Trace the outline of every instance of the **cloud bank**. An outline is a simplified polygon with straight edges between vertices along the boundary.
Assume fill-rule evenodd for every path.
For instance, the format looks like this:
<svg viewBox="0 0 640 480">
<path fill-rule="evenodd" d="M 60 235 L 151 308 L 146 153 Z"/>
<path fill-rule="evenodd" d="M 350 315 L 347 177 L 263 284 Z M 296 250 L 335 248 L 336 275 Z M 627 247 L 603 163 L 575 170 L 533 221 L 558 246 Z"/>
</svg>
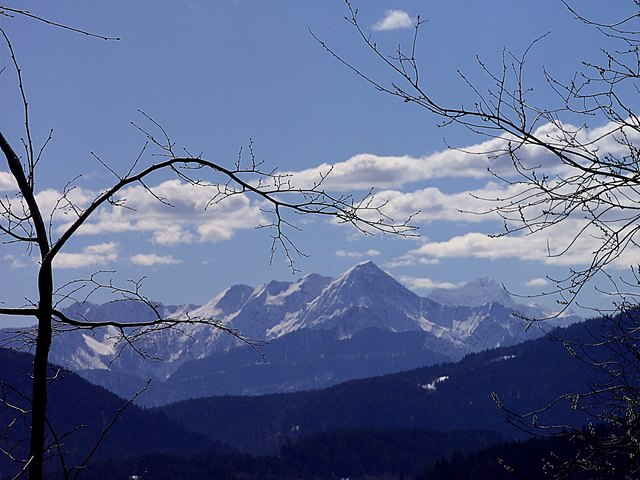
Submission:
<svg viewBox="0 0 640 480">
<path fill-rule="evenodd" d="M 571 218 L 563 221 L 561 226 L 526 235 L 521 234 L 492 238 L 485 233 L 501 231 L 502 220 L 490 210 L 499 203 L 499 199 L 512 198 L 522 193 L 526 185 L 502 182 L 494 175 L 509 179 L 513 174 L 513 166 L 509 157 L 497 155 L 508 147 L 509 138 L 495 138 L 459 149 L 448 149 L 418 157 L 406 155 L 384 156 L 362 153 L 342 161 L 284 173 L 295 187 L 310 188 L 322 180 L 320 188 L 330 192 L 366 192 L 373 186 L 377 203 L 384 203 L 384 216 L 401 221 L 413 215 L 413 223 L 423 227 L 437 225 L 438 241 L 424 239 L 418 249 L 411 243 L 406 253 L 385 263 L 392 268 L 415 265 L 435 265 L 448 258 L 514 259 L 550 265 L 583 265 L 590 261 L 601 243 L 596 232 L 587 232 L 566 252 L 561 252 L 574 241 L 574 234 L 583 228 L 585 219 Z M 102 208 L 77 233 L 84 235 L 110 238 L 117 234 L 134 234 L 147 239 L 147 246 L 178 247 L 191 244 L 224 242 L 233 239 L 238 232 L 269 223 L 260 203 L 241 193 L 209 206 L 212 190 L 175 180 L 168 180 L 149 186 L 157 196 L 167 199 L 171 206 L 161 203 L 142 186 L 132 186 L 119 193 L 131 208 L 121 208 L 111 205 Z M 70 205 L 86 208 L 99 192 L 78 187 L 67 193 L 68 202 L 59 202 L 63 195 L 59 190 L 43 190 L 36 195 L 47 216 L 52 211 L 54 232 L 62 233 L 77 216 Z M 74 253 L 62 252 L 55 264 L 61 268 L 79 268 L 83 266 L 104 266 L 119 260 L 117 243 L 106 241 Z M 543 148 L 524 146 L 519 151 L 525 165 L 542 169 L 551 179 L 566 173 L 565 167 Z M 610 135 L 604 135 L 612 126 L 605 125 L 597 129 L 580 131 L 581 141 L 603 151 L 624 155 L 624 147 Z M 171 265 L 180 262 L 180 253 L 178 249 L 168 255 L 152 251 L 129 256 L 131 263 L 142 266 Z M 334 255 L 344 258 L 379 257 L 379 250 L 339 249 Z M 543 125 L 536 130 L 536 136 L 553 138 L 558 130 L 552 125 Z M 0 171 L 0 190 L 15 188 L 8 173 Z M 613 264 L 618 268 L 627 268 L 634 261 L 626 254 Z M 530 286 L 543 286 L 542 279 L 536 279 Z M 428 288 L 429 282 L 423 280 L 421 288 Z"/>
<path fill-rule="evenodd" d="M 137 254 L 130 257 L 132 263 L 136 265 L 144 266 L 165 265 L 170 265 L 177 264 L 181 263 L 181 260 L 175 258 L 171 255 L 159 255 L 155 253 L 149 253 L 147 254 Z"/>
<path fill-rule="evenodd" d="M 81 252 L 75 253 L 69 253 L 61 252 L 55 258 L 53 263 L 56 268 L 64 269 L 95 268 L 105 267 L 116 262 L 118 258 L 119 245 L 114 242 L 109 242 L 89 246 L 84 248 Z"/>
</svg>

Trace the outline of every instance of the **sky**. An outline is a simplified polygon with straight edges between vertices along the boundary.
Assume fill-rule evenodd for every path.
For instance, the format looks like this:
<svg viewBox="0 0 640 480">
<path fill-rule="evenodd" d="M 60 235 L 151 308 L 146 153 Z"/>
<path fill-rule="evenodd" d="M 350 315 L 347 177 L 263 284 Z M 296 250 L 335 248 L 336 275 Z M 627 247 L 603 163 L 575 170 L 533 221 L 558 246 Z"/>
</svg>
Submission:
<svg viewBox="0 0 640 480">
<path fill-rule="evenodd" d="M 335 277 L 356 263 L 371 260 L 419 295 L 436 288 L 453 288 L 481 276 L 491 276 L 516 294 L 533 295 L 551 288 L 548 279 L 589 261 L 592 246 L 584 244 L 555 259 L 547 251 L 564 248 L 576 223 L 543 235 L 491 238 L 502 227 L 496 216 L 468 214 L 488 208 L 473 196 L 494 197 L 508 193 L 508 187 L 487 172 L 487 166 L 508 173 L 508 166 L 486 156 L 467 153 L 487 151 L 487 139 L 458 126 L 439 127 L 441 120 L 421 109 L 381 93 L 324 50 L 314 35 L 354 66 L 387 84 L 396 79 L 365 46 L 345 17 L 349 13 L 343 0 L 264 1 L 260 0 L 170 2 L 163 0 L 91 2 L 63 0 L 56 2 L 23 1 L 3 3 L 60 23 L 120 40 L 101 40 L 18 16 L 0 16 L 0 23 L 10 40 L 21 68 L 28 101 L 31 132 L 36 147 L 41 147 L 53 129 L 53 137 L 44 150 L 36 174 L 37 197 L 45 211 L 51 211 L 67 185 L 73 187 L 72 196 L 81 207 L 116 181 L 113 172 L 125 173 L 135 161 L 147 139 L 138 127 L 154 129 L 140 110 L 163 126 L 179 150 L 232 167 L 242 148 L 245 160 L 250 142 L 258 160 L 306 185 L 331 169 L 323 187 L 332 192 L 363 196 L 373 187 L 376 198 L 388 201 L 385 213 L 399 221 L 419 211 L 412 221 L 419 229 L 420 237 L 365 236 L 350 227 L 311 217 L 290 217 L 301 229 L 288 232 L 305 256 L 294 258 L 298 271 L 292 272 L 282 250 L 271 257 L 269 231 L 255 228 L 266 221 L 257 198 L 236 196 L 205 212 L 208 195 L 169 176 L 150 177 L 148 187 L 174 201 L 174 207 L 163 206 L 138 185 L 122 193 L 134 209 L 104 208 L 65 248 L 56 262 L 56 286 L 103 271 L 122 284 L 142 278 L 145 295 L 168 304 L 202 304 L 232 284 L 258 285 L 272 279 L 290 281 L 312 272 Z M 560 79 L 569 79 L 585 60 L 597 58 L 604 39 L 594 29 L 582 24 L 557 0 L 533 2 L 499 0 L 413 1 L 354 0 L 362 27 L 382 49 L 392 54 L 398 45 L 410 47 L 418 14 L 423 22 L 416 45 L 423 83 L 444 105 L 469 105 L 474 96 L 459 71 L 481 89 L 487 86 L 478 58 L 491 68 L 500 67 L 504 52 L 519 55 L 538 37 L 551 32 L 531 50 L 526 66 L 526 80 L 532 88 L 531 99 L 541 105 L 555 105 L 559 101 L 544 80 L 543 68 Z M 35 297 L 37 258 L 20 245 L 0 245 L 0 298 L 6 306 L 18 306 Z M 0 129 L 18 151 L 25 136 L 23 106 L 6 44 L 0 45 Z M 585 0 L 578 5 L 589 15 L 606 21 L 615 15 L 605 2 Z M 15 193 L 5 164 L 0 164 L 0 194 L 10 197 Z M 73 213 L 58 211 L 52 222 L 52 236 L 59 235 Z M 605 300 L 590 289 L 584 303 L 600 304 Z M 146 150 L 139 161 L 144 165 L 159 159 Z M 630 262 L 621 261 L 614 267 L 624 272 Z"/>
</svg>

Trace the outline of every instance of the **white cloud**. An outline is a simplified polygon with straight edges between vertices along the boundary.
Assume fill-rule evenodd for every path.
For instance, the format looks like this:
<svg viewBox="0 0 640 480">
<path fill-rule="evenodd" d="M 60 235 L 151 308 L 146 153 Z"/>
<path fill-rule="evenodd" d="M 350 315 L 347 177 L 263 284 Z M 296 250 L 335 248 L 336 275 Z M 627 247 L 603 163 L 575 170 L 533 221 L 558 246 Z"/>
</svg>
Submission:
<svg viewBox="0 0 640 480">
<path fill-rule="evenodd" d="M 526 237 L 517 236 L 493 238 L 486 234 L 475 232 L 471 232 L 460 236 L 455 236 L 445 241 L 426 243 L 411 253 L 430 257 L 441 258 L 472 257 L 496 260 L 502 258 L 516 258 L 524 260 L 538 260 L 546 257 L 546 246 L 544 242 L 540 243 Z M 539 247 L 543 247 L 541 252 Z"/>
<path fill-rule="evenodd" d="M 381 251 L 374 249 L 370 249 L 365 252 L 355 251 L 341 250 L 335 251 L 335 255 L 339 257 L 352 258 L 360 258 L 365 256 L 372 257 L 381 255 Z"/>
<path fill-rule="evenodd" d="M 562 223 L 534 234 L 524 235 L 515 234 L 507 236 L 494 237 L 478 232 L 469 232 L 463 235 L 455 236 L 445 241 L 433 242 L 427 242 L 417 249 L 410 251 L 407 255 L 419 258 L 424 257 L 428 259 L 463 258 L 479 258 L 492 260 L 505 259 L 512 259 L 539 262 L 549 265 L 576 266 L 589 264 L 592 260 L 594 252 L 600 245 L 598 238 L 593 235 L 599 230 L 587 228 L 576 240 L 575 234 L 585 227 L 584 221 L 567 218 Z M 620 261 L 612 265 L 618 267 L 631 265 Z"/>
<path fill-rule="evenodd" d="M 0 171 L 0 191 L 13 191 L 17 190 L 17 184 L 13 176 L 8 172 Z"/>
<path fill-rule="evenodd" d="M 173 245 L 223 241 L 232 238 L 238 230 L 251 229 L 266 222 L 259 205 L 251 202 L 246 195 L 234 195 L 216 204 L 208 205 L 212 195 L 212 189 L 195 186 L 176 180 L 170 180 L 150 187 L 157 196 L 167 199 L 173 206 L 168 206 L 160 202 L 141 186 L 130 187 L 120 192 L 119 198 L 126 199 L 126 205 L 132 208 L 123 208 L 110 205 L 99 210 L 91 219 L 78 230 L 79 234 L 94 235 L 130 232 L 148 232 L 153 242 L 162 245 Z M 76 204 L 81 207 L 86 206 L 96 197 L 95 193 L 76 189 L 71 193 Z M 37 198 L 51 210 L 61 196 L 60 192 L 49 190 L 39 194 Z M 66 211 L 56 215 L 58 233 L 64 231 L 76 217 L 74 213 Z"/>
<path fill-rule="evenodd" d="M 332 164 L 324 163 L 315 167 L 296 172 L 287 172 L 296 186 L 310 186 L 324 178 L 321 185 L 328 190 L 343 191 L 368 190 L 372 187 L 379 189 L 398 189 L 406 185 L 433 179 L 459 178 L 496 180 L 488 170 L 502 178 L 512 179 L 517 178 L 512 161 L 506 153 L 518 141 L 506 135 L 476 144 L 462 147 L 458 149 L 447 149 L 419 157 L 406 155 L 392 156 L 382 156 L 371 153 L 363 153 L 355 155 L 346 160 Z M 533 168 L 548 175 L 551 181 L 557 174 L 566 174 L 570 170 L 546 149 L 532 145 L 520 145 L 517 150 L 525 168 Z M 590 145 L 594 151 L 612 152 L 618 155 L 628 154 L 624 146 L 611 135 L 599 137 L 615 127 L 615 124 L 608 124 L 599 128 L 580 131 L 576 140 Z M 545 124 L 534 130 L 534 135 L 543 139 L 558 143 L 556 137 L 559 131 L 555 125 Z M 626 134 L 631 140 L 640 139 L 640 134 L 631 131 Z M 567 130 L 580 130 L 571 125 L 566 125 Z"/>
<path fill-rule="evenodd" d="M 509 142 L 501 137 L 466 147 L 462 150 L 448 149 L 419 157 L 413 157 L 408 155 L 398 156 L 381 156 L 370 153 L 357 154 L 344 161 L 332 164 L 324 163 L 315 167 L 296 172 L 286 172 L 295 186 L 310 186 L 322 179 L 322 186 L 328 190 L 341 191 L 368 190 L 373 187 L 377 189 L 386 189 L 399 188 L 408 184 L 447 178 L 494 179 L 489 169 L 496 174 L 508 178 L 513 177 L 513 162 L 506 156 L 497 157 L 488 153 L 506 149 Z M 549 164 L 550 171 L 561 166 L 549 154 L 538 147 L 522 147 L 529 164 Z"/>
<path fill-rule="evenodd" d="M 165 265 L 180 264 L 181 260 L 175 258 L 171 255 L 159 255 L 155 253 L 151 253 L 147 254 L 137 254 L 130 257 L 132 263 L 142 266 Z"/>
<path fill-rule="evenodd" d="M 414 290 L 431 290 L 437 288 L 450 289 L 457 288 L 459 285 L 449 282 L 440 281 L 429 278 L 424 277 L 402 276 L 400 278 L 400 282 L 406 285 L 409 289 Z"/>
<path fill-rule="evenodd" d="M 11 268 L 23 268 L 27 266 L 28 264 L 26 260 L 25 262 L 25 258 L 21 257 L 11 254 L 6 254 L 8 255 L 4 255 L 3 259 L 9 263 Z"/>
<path fill-rule="evenodd" d="M 324 163 L 315 167 L 297 172 L 287 172 L 296 186 L 309 186 L 320 180 L 322 176 L 326 176 L 321 185 L 328 190 L 346 191 L 361 190 L 368 190 L 373 187 L 380 189 L 397 188 L 409 183 L 438 178 L 455 177 L 487 178 L 487 167 L 491 164 L 486 158 L 452 150 L 447 150 L 433 154 L 417 158 L 408 155 L 400 156 L 381 156 L 369 153 L 358 154 L 344 161 L 333 164 Z"/>
<path fill-rule="evenodd" d="M 413 255 L 414 254 L 408 254 L 397 258 L 385 263 L 385 267 L 391 269 L 401 267 L 412 267 L 418 265 L 436 265 L 440 263 L 440 259 Z"/>
<path fill-rule="evenodd" d="M 56 214 L 59 218 L 65 218 L 69 215 L 73 215 L 73 218 L 76 218 L 72 208 L 72 204 L 81 208 L 86 206 L 97 197 L 97 193 L 80 187 L 76 187 L 68 191 L 66 195 L 66 201 L 64 195 L 59 191 L 52 189 L 46 189 L 41 191 L 36 194 L 36 199 L 42 212 L 48 216 L 55 210 Z"/>
<path fill-rule="evenodd" d="M 362 257 L 362 253 L 358 251 L 337 250 L 335 253 L 336 256 L 346 258 L 358 258 Z"/>
<path fill-rule="evenodd" d="M 524 192 L 524 186 L 519 184 L 505 185 L 490 182 L 480 188 L 451 193 L 447 193 L 436 187 L 429 187 L 405 192 L 397 190 L 387 190 L 375 193 L 375 203 L 384 204 L 383 211 L 387 217 L 398 220 L 413 217 L 411 223 L 418 225 L 438 221 L 454 222 L 458 224 L 498 221 L 502 223 L 501 219 L 496 213 L 489 210 L 501 203 L 497 199 L 509 199 Z M 377 219 L 376 213 L 372 212 L 370 218 Z"/>
<path fill-rule="evenodd" d="M 408 192 L 394 191 L 384 191 L 376 194 L 376 200 L 386 202 L 384 213 L 388 216 L 395 219 L 402 219 L 407 218 L 411 215 L 417 214 L 413 219 L 413 223 L 427 223 L 434 220 L 479 222 L 489 220 L 485 217 L 460 212 L 461 210 L 486 209 L 486 205 L 481 205 L 466 192 L 454 194 L 445 194 L 440 189 L 433 187 Z"/>
<path fill-rule="evenodd" d="M 529 280 L 525 284 L 525 286 L 530 287 L 541 287 L 545 286 L 549 284 L 549 282 L 546 278 L 540 277 Z"/>
<path fill-rule="evenodd" d="M 102 267 L 110 264 L 118 260 L 118 244 L 114 242 L 109 242 L 89 246 L 83 249 L 81 253 L 58 253 L 54 260 L 54 267 L 62 269 L 71 269 L 89 267 Z"/>
<path fill-rule="evenodd" d="M 152 238 L 153 242 L 160 245 L 172 246 L 173 245 L 194 243 L 197 239 L 196 235 L 181 226 L 176 224 L 172 224 L 161 230 L 157 230 L 153 231 Z"/>
<path fill-rule="evenodd" d="M 386 10 L 384 18 L 383 18 L 372 26 L 373 31 L 386 31 L 390 30 L 410 28 L 414 25 L 414 21 L 406 11 L 391 9 L 390 10 Z"/>
</svg>

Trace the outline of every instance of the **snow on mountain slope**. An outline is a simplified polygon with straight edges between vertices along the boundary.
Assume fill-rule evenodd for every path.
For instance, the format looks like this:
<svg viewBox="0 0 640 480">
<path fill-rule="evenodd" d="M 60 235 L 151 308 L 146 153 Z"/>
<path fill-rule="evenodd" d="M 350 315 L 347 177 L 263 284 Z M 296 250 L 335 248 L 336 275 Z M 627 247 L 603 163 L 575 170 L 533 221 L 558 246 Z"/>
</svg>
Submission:
<svg viewBox="0 0 640 480">
<path fill-rule="evenodd" d="M 280 332 L 284 330 L 282 324 L 296 323 L 297 319 L 308 307 L 309 303 L 320 295 L 330 282 L 330 278 L 315 274 L 310 274 L 294 282 L 279 282 L 273 281 L 256 288 L 241 310 L 230 320 L 229 325 L 249 338 L 265 340 L 279 336 Z"/>
<path fill-rule="evenodd" d="M 238 311 L 246 302 L 254 291 L 253 287 L 243 284 L 231 286 L 216 296 L 206 304 L 201 307 L 194 309 L 191 313 L 198 316 L 213 318 L 224 318 Z"/>
<path fill-rule="evenodd" d="M 249 339 L 258 340 L 272 340 L 302 329 L 333 330 L 339 338 L 350 338 L 354 333 L 373 328 L 394 332 L 421 331 L 428 333 L 431 344 L 458 354 L 519 342 L 543 334 L 535 328 L 525 333 L 526 322 L 512 313 L 527 317 L 547 317 L 551 312 L 539 306 L 517 304 L 497 282 L 487 278 L 478 279 L 456 290 L 437 290 L 426 298 L 416 295 L 370 261 L 356 265 L 335 279 L 313 273 L 293 282 L 272 281 L 256 288 L 245 285 L 235 285 L 217 295 L 201 307 L 191 305 L 171 306 L 158 305 L 158 310 L 166 317 L 213 318 Z M 167 329 L 145 336 L 136 346 L 151 358 L 165 361 L 149 361 L 119 341 L 116 329 L 69 332 L 54 338 L 51 360 L 56 363 L 78 370 L 100 369 L 143 378 L 165 379 L 184 362 L 234 348 L 241 344 L 237 339 L 208 325 L 186 324 L 180 329 Z M 64 310 L 69 317 L 94 321 L 117 320 L 131 322 L 153 319 L 153 312 L 141 302 L 117 301 L 101 305 L 75 304 Z M 579 320 L 574 314 L 560 320 L 564 324 Z"/>
<path fill-rule="evenodd" d="M 441 304 L 456 306 L 481 306 L 487 303 L 498 303 L 508 306 L 514 305 L 514 301 L 504 287 L 489 277 L 481 277 L 462 286 L 456 289 L 435 289 L 426 297 Z"/>
<path fill-rule="evenodd" d="M 340 276 L 333 280 L 321 294 L 311 302 L 295 328 L 337 329 L 340 335 L 347 336 L 366 328 L 377 328 L 398 332 L 421 329 L 419 320 L 421 316 L 421 299 L 371 262 L 367 262 L 356 265 Z"/>
</svg>

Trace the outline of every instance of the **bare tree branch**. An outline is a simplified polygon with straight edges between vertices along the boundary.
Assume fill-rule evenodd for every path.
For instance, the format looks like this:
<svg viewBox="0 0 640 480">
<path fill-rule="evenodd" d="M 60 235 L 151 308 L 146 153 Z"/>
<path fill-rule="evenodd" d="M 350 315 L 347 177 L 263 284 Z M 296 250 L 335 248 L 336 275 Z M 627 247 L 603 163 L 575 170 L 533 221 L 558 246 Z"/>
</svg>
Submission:
<svg viewBox="0 0 640 480">
<path fill-rule="evenodd" d="M 637 0 L 618 21 L 603 22 L 585 17 L 566 0 L 561 0 L 578 21 L 601 32 L 603 44 L 598 61 L 583 61 L 582 66 L 568 81 L 559 80 L 543 67 L 543 78 L 560 103 L 552 107 L 533 104 L 527 79 L 528 55 L 547 40 L 547 34 L 533 40 L 521 56 L 503 50 L 501 67 L 493 71 L 478 57 L 479 68 L 491 87 L 481 89 L 466 73 L 458 73 L 476 99 L 470 107 L 452 106 L 438 100 L 421 73 L 416 51 L 421 22 L 418 16 L 409 49 L 399 48 L 387 55 L 360 23 L 357 11 L 349 0 L 345 0 L 348 13 L 346 19 L 366 49 L 386 68 L 391 77 L 370 74 L 313 34 L 323 49 L 378 91 L 415 105 L 442 120 L 441 126 L 457 124 L 480 136 L 494 139 L 491 151 L 467 152 L 504 162 L 504 168 L 488 171 L 507 188 L 504 196 L 497 198 L 475 197 L 488 203 L 486 209 L 474 213 L 500 219 L 504 229 L 493 236 L 555 234 L 560 228 L 572 230 L 569 240 L 558 246 L 551 237 L 547 241 L 548 256 L 556 259 L 587 248 L 590 259 L 585 265 L 571 265 L 565 277 L 551 278 L 556 287 L 542 294 L 555 296 L 563 311 L 573 304 L 582 305 L 580 294 L 596 278 L 609 280 L 610 290 L 594 289 L 613 298 L 611 310 L 594 309 L 596 313 L 607 314 L 603 331 L 593 332 L 591 341 L 570 342 L 561 339 L 569 354 L 594 371 L 594 379 L 585 392 L 569 392 L 528 413 L 512 411 L 493 395 L 511 423 L 530 434 L 545 436 L 559 434 L 574 438 L 581 447 L 576 459 L 558 466 L 557 475 L 561 477 L 576 471 L 589 471 L 589 478 L 636 478 L 640 470 L 637 454 L 640 443 L 640 275 L 638 263 L 640 218 L 640 122 L 636 113 L 637 97 L 640 92 L 640 19 Z M 567 424 L 546 424 L 543 417 L 551 410 L 566 405 L 592 419 L 593 425 L 583 430 Z M 632 277 L 613 278 L 610 268 L 628 260 Z M 605 125 L 593 131 L 586 124 L 598 120 Z M 542 161 L 533 161 L 531 153 L 547 152 Z"/>
<path fill-rule="evenodd" d="M 304 255 L 290 235 L 299 229 L 294 215 L 311 215 L 352 226 L 364 234 L 378 233 L 405 236 L 416 236 L 416 227 L 411 224 L 411 219 L 396 221 L 384 213 L 385 201 L 378 200 L 370 193 L 361 198 L 325 191 L 323 184 L 327 173 L 318 173 L 318 180 L 310 185 L 294 185 L 292 177 L 267 168 L 257 159 L 251 141 L 248 150 L 248 159 L 241 154 L 231 161 L 207 159 L 204 155 L 192 155 L 185 149 L 179 149 L 161 123 L 142 111 L 143 124 L 132 124 L 145 138 L 144 145 L 127 167 L 123 174 L 96 153 L 91 154 L 116 180 L 89 202 L 75 199 L 74 194 L 79 176 L 75 176 L 63 186 L 60 196 L 49 213 L 36 195 L 37 173 L 43 161 L 45 149 L 52 137 L 51 130 L 39 150 L 34 143 L 31 130 L 29 106 L 19 63 L 8 35 L 0 29 L 10 55 L 23 108 L 25 138 L 22 142 L 27 156 L 21 160 L 7 138 L 0 132 L 0 148 L 17 186 L 17 194 L 0 198 L 0 234 L 7 243 L 24 244 L 26 256 L 37 253 L 38 261 L 30 263 L 37 273 L 37 298 L 23 306 L 0 306 L 0 314 L 36 318 L 37 328 L 16 331 L 23 341 L 35 348 L 30 415 L 29 454 L 19 475 L 27 473 L 30 480 L 42 480 L 47 447 L 55 448 L 66 476 L 77 475 L 92 457 L 101 441 L 123 410 L 118 411 L 85 460 L 76 469 L 65 462 L 62 441 L 69 432 L 59 436 L 47 423 L 48 360 L 52 337 L 69 331 L 107 329 L 120 355 L 127 347 L 143 357 L 156 359 L 141 340 L 146 336 L 174 330 L 189 337 L 189 327 L 202 326 L 225 333 L 259 351 L 260 342 L 250 339 L 216 319 L 190 315 L 166 316 L 141 290 L 142 280 L 132 281 L 122 287 L 111 279 L 104 281 L 100 271 L 88 278 L 70 282 L 59 288 L 54 287 L 55 260 L 84 226 L 89 225 L 98 212 L 108 208 L 135 211 L 138 206 L 127 202 L 123 195 L 129 187 L 137 186 L 166 208 L 172 208 L 178 199 L 167 198 L 152 182 L 155 174 L 171 175 L 184 184 L 207 192 L 206 210 L 237 196 L 246 196 L 255 201 L 270 218 L 255 228 L 269 229 L 272 241 L 270 255 L 282 248 L 292 271 L 296 270 L 295 257 Z M 91 321 L 66 315 L 59 307 L 60 303 L 75 300 L 83 294 L 86 299 L 97 292 L 109 293 L 115 301 L 134 300 L 142 304 L 151 314 L 151 320 L 129 322 L 116 318 L 100 321 Z M 114 40 L 118 38 L 99 35 L 36 15 L 26 10 L 0 6 L 0 15 L 11 17 L 19 16 L 65 30 L 105 40 Z M 65 224 L 58 225 L 61 214 L 65 214 Z"/>
</svg>

